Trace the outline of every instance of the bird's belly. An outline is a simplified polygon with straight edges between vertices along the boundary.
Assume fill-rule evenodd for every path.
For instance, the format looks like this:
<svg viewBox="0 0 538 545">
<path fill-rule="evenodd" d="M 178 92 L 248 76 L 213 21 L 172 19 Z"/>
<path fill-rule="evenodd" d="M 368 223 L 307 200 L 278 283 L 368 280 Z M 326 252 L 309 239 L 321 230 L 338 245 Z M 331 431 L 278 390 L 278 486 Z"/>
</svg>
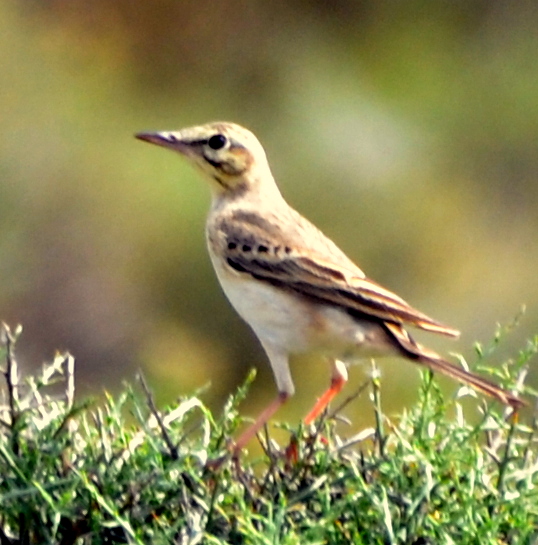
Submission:
<svg viewBox="0 0 538 545">
<path fill-rule="evenodd" d="M 377 323 L 369 321 L 360 321 L 353 318 L 341 308 L 317 303 L 313 301 L 258 280 L 256 280 L 215 267 L 223 290 L 238 314 L 248 323 L 262 343 L 269 343 L 280 348 L 289 353 L 317 352 L 348 360 L 358 357 L 369 357 L 388 353 L 388 344 L 385 332 Z"/>
<path fill-rule="evenodd" d="M 308 311 L 304 303 L 295 297 L 275 287 L 257 280 L 228 278 L 224 282 L 221 278 L 221 285 L 228 299 L 238 313 L 251 327 L 262 343 L 267 342 L 280 347 L 289 352 L 303 352 L 309 349 L 311 333 L 311 326 Z"/>
</svg>

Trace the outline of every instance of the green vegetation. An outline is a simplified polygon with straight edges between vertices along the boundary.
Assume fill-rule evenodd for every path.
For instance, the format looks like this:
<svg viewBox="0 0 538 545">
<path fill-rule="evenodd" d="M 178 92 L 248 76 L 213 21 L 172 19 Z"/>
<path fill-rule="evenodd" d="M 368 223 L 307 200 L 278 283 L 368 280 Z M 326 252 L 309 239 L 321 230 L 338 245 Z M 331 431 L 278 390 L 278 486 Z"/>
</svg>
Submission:
<svg viewBox="0 0 538 545">
<path fill-rule="evenodd" d="M 259 438 L 265 453 L 257 459 L 244 458 L 235 462 L 226 458 L 226 448 L 241 422 L 239 406 L 254 375 L 228 402 L 220 415 L 212 415 L 198 396 L 181 398 L 174 406 L 158 411 L 144 380 L 115 397 L 109 396 L 101 407 L 74 401 L 74 358 L 60 354 L 37 375 L 19 382 L 14 347 L 18 333 L 2 328 L 2 351 L 5 403 L 0 408 L 0 544 L 51 543 L 254 544 L 442 544 L 535 543 L 538 538 L 538 456 L 536 419 L 510 414 L 510 409 L 478 399 L 462 404 L 469 391 L 463 387 L 453 399 L 444 399 L 431 373 L 424 373 L 418 402 L 397 418 L 383 414 L 380 383 L 375 373 L 359 393 L 370 392 L 376 425 L 348 438 L 340 430 L 338 411 L 325 417 L 314 429 L 290 428 L 292 440 L 286 449 L 267 436 Z M 515 357 L 494 374 L 505 386 L 521 389 L 531 396 L 535 394 L 522 386 L 529 360 L 538 350 L 538 335 Z"/>
</svg>

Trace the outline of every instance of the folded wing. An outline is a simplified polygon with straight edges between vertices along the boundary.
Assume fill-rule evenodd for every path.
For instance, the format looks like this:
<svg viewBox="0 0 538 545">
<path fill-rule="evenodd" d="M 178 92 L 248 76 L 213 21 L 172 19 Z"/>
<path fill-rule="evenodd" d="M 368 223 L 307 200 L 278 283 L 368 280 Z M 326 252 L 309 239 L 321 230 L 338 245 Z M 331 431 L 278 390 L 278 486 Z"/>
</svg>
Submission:
<svg viewBox="0 0 538 545">
<path fill-rule="evenodd" d="M 407 324 L 426 330 L 450 336 L 458 336 L 459 332 L 439 322 L 416 310 L 395 294 L 367 278 L 359 276 L 352 271 L 330 260 L 330 255 L 320 255 L 314 251 L 300 252 L 289 242 L 276 246 L 270 242 L 275 239 L 258 224 L 255 232 L 250 225 L 248 231 L 232 224 L 226 224 L 225 234 L 227 242 L 225 251 L 227 264 L 237 271 L 311 299 L 324 303 L 341 307 L 357 318 L 378 320 L 398 324 Z M 357 268 L 358 274 L 363 273 Z"/>
</svg>

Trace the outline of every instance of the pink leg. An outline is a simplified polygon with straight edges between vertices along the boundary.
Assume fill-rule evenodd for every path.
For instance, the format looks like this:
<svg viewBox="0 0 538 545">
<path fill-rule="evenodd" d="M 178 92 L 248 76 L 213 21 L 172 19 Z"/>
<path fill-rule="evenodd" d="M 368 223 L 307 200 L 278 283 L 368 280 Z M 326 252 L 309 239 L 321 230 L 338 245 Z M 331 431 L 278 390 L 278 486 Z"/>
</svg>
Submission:
<svg viewBox="0 0 538 545">
<path fill-rule="evenodd" d="M 261 413 L 253 424 L 242 433 L 233 447 L 233 457 L 236 458 L 239 456 L 240 452 L 245 446 L 258 432 L 277 410 L 286 402 L 290 395 L 286 393 L 279 393 L 278 397 L 273 400 Z"/>
<path fill-rule="evenodd" d="M 347 370 L 343 362 L 334 359 L 332 369 L 331 384 L 329 388 L 325 391 L 315 404 L 313 408 L 307 415 L 304 420 L 306 425 L 310 425 L 325 409 L 331 401 L 342 389 L 348 379 Z"/>
</svg>

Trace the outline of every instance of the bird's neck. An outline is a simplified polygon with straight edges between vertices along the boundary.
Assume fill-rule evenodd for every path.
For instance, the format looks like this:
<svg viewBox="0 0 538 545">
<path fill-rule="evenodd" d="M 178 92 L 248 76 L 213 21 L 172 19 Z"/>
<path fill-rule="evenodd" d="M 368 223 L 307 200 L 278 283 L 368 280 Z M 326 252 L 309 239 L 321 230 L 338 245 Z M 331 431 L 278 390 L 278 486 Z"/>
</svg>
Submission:
<svg viewBox="0 0 538 545">
<path fill-rule="evenodd" d="M 243 181 L 236 181 L 233 189 L 228 188 L 225 192 L 217 190 L 213 192 L 212 205 L 212 210 L 216 211 L 222 208 L 224 205 L 229 206 L 230 203 L 238 204 L 242 202 L 248 203 L 249 207 L 253 207 L 259 209 L 287 206 L 270 172 L 250 173 L 249 178 Z"/>
</svg>

